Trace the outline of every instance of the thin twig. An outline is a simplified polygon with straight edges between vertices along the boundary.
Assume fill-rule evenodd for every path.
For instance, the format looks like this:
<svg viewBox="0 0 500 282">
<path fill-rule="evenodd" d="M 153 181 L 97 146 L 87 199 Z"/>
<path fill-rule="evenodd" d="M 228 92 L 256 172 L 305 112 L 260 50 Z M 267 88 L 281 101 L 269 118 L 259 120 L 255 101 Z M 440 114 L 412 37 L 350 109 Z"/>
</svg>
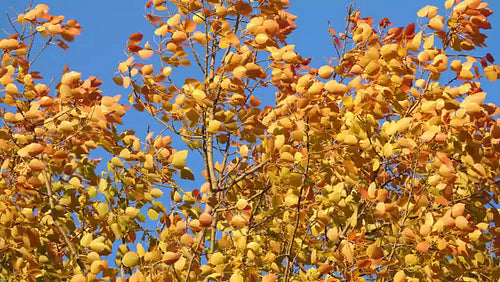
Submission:
<svg viewBox="0 0 500 282">
<path fill-rule="evenodd" d="M 85 275 L 87 277 L 88 272 L 85 266 L 81 260 L 77 252 L 72 243 L 69 239 L 61 225 L 57 217 L 56 212 L 55 205 L 52 196 L 52 192 L 51 181 L 45 168 L 42 172 L 47 190 L 48 197 L 51 210 L 51 214 L 55 225 L 57 230 L 63 238 L 69 248 L 70 252 Z"/>
<path fill-rule="evenodd" d="M 354 11 L 355 0 L 348 6 L 347 15 L 346 24 L 343 41 L 341 56 L 339 58 L 339 65 L 341 65 L 344 59 L 346 49 L 348 34 L 350 28 L 351 22 L 351 17 Z M 334 79 L 336 78 L 337 74 L 336 72 L 334 75 Z M 341 80 L 342 81 L 343 77 Z"/>
<path fill-rule="evenodd" d="M 233 179 L 229 185 L 225 185 L 222 189 L 219 190 L 223 191 L 228 189 L 234 185 L 238 182 L 244 179 L 250 174 L 251 174 L 259 169 L 268 163 L 268 160 L 265 161 L 244 172 L 239 176 L 237 178 Z"/>
<path fill-rule="evenodd" d="M 41 48 L 35 56 L 30 62 L 30 64 L 31 66 L 42 53 L 50 44 L 52 40 L 52 38 L 51 36 Z"/>
<path fill-rule="evenodd" d="M 299 193 L 298 201 L 297 206 L 297 216 L 294 229 L 292 236 L 286 255 L 287 259 L 288 259 L 285 271 L 284 281 L 287 282 L 290 274 L 290 268 L 293 267 L 295 258 L 290 259 L 293 248 L 295 237 L 298 230 L 299 225 L 300 221 L 300 216 L 302 197 L 303 191 L 307 184 L 310 162 L 310 158 L 311 154 L 310 154 L 309 129 L 309 117 L 307 119 L 306 140 L 307 159 L 304 178 L 304 182 L 301 186 Z"/>
<path fill-rule="evenodd" d="M 198 241 L 197 244 L 197 245 L 191 258 L 189 264 L 187 271 L 186 276 L 184 281 L 187 282 L 189 281 L 189 275 L 191 271 L 194 260 L 197 256 L 198 251 L 204 239 L 205 235 L 206 229 L 203 229 L 202 233 L 201 231 L 201 236 Z"/>
</svg>

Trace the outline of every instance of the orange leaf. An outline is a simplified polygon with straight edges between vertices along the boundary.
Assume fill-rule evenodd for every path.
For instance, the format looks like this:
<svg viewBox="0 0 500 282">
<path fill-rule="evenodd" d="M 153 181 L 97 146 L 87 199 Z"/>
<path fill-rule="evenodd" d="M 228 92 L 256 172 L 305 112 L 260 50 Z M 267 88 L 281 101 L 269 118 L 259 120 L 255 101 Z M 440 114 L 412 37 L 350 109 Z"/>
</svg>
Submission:
<svg viewBox="0 0 500 282">
<path fill-rule="evenodd" d="M 140 50 L 139 49 L 138 54 L 141 59 L 146 59 L 150 58 L 153 54 L 153 50 L 148 50 L 142 49 L 144 50 Z"/>
<path fill-rule="evenodd" d="M 135 33 L 129 36 L 129 38 L 130 44 L 134 44 L 135 45 L 139 43 L 142 39 L 143 38 L 143 34 L 141 33 Z"/>
<path fill-rule="evenodd" d="M 427 252 L 429 250 L 430 246 L 428 242 L 427 241 L 423 241 L 418 244 L 417 245 L 415 249 L 418 251 L 423 252 Z"/>
</svg>

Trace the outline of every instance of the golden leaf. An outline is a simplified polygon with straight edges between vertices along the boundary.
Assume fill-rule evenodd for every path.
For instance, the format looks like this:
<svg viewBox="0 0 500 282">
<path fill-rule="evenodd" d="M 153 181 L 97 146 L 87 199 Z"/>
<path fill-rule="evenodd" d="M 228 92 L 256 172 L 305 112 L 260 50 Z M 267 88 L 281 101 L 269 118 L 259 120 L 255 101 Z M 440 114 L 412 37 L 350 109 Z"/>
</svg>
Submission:
<svg viewBox="0 0 500 282">
<path fill-rule="evenodd" d="M 185 167 L 186 165 L 186 160 L 188 153 L 187 149 L 182 151 L 178 151 L 172 154 L 172 165 L 177 168 L 181 169 Z"/>
<path fill-rule="evenodd" d="M 181 17 L 179 14 L 176 14 L 172 16 L 167 20 L 167 25 L 174 27 L 178 25 L 180 23 Z"/>
<path fill-rule="evenodd" d="M 429 21 L 428 26 L 432 29 L 437 31 L 441 31 L 443 29 L 444 25 L 444 21 L 445 21 L 444 17 L 440 16 L 441 15 L 436 15 Z"/>
<path fill-rule="evenodd" d="M 144 50 L 140 50 L 139 49 L 138 54 L 141 59 L 147 59 L 151 57 L 154 53 L 153 50 L 149 50 L 143 49 Z"/>
<path fill-rule="evenodd" d="M 225 256 L 220 252 L 215 252 L 210 256 L 209 260 L 208 260 L 210 264 L 217 265 L 223 264 L 225 259 Z"/>
<path fill-rule="evenodd" d="M 123 256 L 122 260 L 123 264 L 129 267 L 134 267 L 139 264 L 139 257 L 137 253 L 129 251 Z"/>
<path fill-rule="evenodd" d="M 220 121 L 216 120 L 210 120 L 208 125 L 207 127 L 207 131 L 210 133 L 218 133 L 220 130 L 222 126 L 222 123 Z"/>
<path fill-rule="evenodd" d="M 498 73 L 497 68 L 494 67 L 496 66 L 488 66 L 484 68 L 484 74 L 487 79 L 493 82 L 497 81 L 498 77 Z"/>
<path fill-rule="evenodd" d="M 402 270 L 400 270 L 394 275 L 393 280 L 395 282 L 406 282 L 407 280 L 405 272 Z"/>
<path fill-rule="evenodd" d="M 318 69 L 318 74 L 321 78 L 325 79 L 329 79 L 332 75 L 335 69 L 329 66 L 323 66 Z M 330 92 L 332 92 L 331 90 Z"/>
<path fill-rule="evenodd" d="M 12 83 L 10 83 L 5 86 L 5 91 L 7 94 L 14 95 L 18 93 L 18 89 L 16 85 Z"/>
<path fill-rule="evenodd" d="M 435 17 L 438 11 L 438 9 L 436 6 L 428 5 L 422 8 L 417 12 L 417 16 L 420 17 L 426 17 L 431 18 Z"/>
<path fill-rule="evenodd" d="M 243 276 L 238 272 L 236 272 L 232 274 L 230 278 L 229 282 L 244 282 L 245 280 Z"/>
</svg>

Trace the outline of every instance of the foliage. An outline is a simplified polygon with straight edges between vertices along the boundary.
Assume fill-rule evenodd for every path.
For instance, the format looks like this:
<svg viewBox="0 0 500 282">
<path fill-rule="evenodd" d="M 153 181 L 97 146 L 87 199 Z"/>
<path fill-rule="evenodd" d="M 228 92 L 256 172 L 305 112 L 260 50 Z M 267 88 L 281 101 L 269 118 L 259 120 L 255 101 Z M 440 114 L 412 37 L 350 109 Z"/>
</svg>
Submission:
<svg viewBox="0 0 500 282">
<path fill-rule="evenodd" d="M 13 34 L 0 41 L 2 56 L 0 78 L 2 128 L 0 132 L 1 177 L 0 182 L 0 278 L 29 281 L 42 277 L 59 280 L 170 281 L 333 281 L 348 280 L 441 281 L 479 281 L 500 277 L 499 256 L 500 215 L 497 208 L 500 197 L 500 127 L 494 117 L 500 113 L 498 106 L 487 103 L 480 82 L 486 78 L 495 82 L 500 71 L 491 55 L 478 56 L 478 47 L 486 47 L 483 29 L 490 29 L 488 3 L 477 0 L 446 0 L 444 10 L 429 5 L 418 11 L 418 23 L 394 28 L 387 17 L 377 24 L 349 6 L 344 33 L 329 30 L 338 54 L 327 65 L 312 69 L 285 39 L 296 28 L 294 15 L 287 12 L 289 0 L 171 0 L 149 0 L 146 19 L 155 27 L 153 41 L 143 42 L 143 33 L 131 34 L 126 47 L 129 57 L 119 65 L 116 83 L 130 92 L 128 100 L 137 111 L 144 111 L 156 119 L 168 135 L 149 135 L 141 141 L 131 129 L 120 132 L 117 128 L 128 107 L 119 103 L 120 97 L 102 96 L 99 80 L 65 68 L 59 81 L 43 85 L 41 73 L 31 67 L 40 53 L 51 44 L 66 49 L 81 28 L 78 22 L 49 14 L 46 4 L 30 8 L 12 24 Z M 198 174 L 187 167 L 187 155 L 196 155 L 205 167 L 201 189 L 186 190 L 178 179 L 193 180 Z M 103 170 L 93 150 L 101 148 L 112 156 Z M 175 150 L 171 136 L 179 136 L 190 150 Z M 271 91 L 276 91 L 275 104 L 261 105 L 266 98 Z M 40 45 L 33 40 L 38 33 L 47 40 Z"/>
</svg>

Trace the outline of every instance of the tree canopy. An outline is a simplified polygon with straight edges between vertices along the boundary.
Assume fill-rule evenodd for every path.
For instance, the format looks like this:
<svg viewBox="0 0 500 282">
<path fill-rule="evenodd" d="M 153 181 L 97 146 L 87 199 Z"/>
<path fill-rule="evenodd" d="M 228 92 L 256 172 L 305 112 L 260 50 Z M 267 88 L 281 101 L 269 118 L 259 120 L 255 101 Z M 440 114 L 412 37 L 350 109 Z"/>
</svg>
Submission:
<svg viewBox="0 0 500 282">
<path fill-rule="evenodd" d="M 46 78 L 33 64 L 46 48 L 68 48 L 83 29 L 76 20 L 50 14 L 48 5 L 29 6 L 23 13 L 12 15 L 10 31 L 0 39 L 1 61 L 0 78 L 0 279 L 19 281 L 57 280 L 84 281 L 379 281 L 482 281 L 500 278 L 500 212 L 500 145 L 499 106 L 488 102 L 480 83 L 497 80 L 500 69 L 487 51 L 484 30 L 492 28 L 487 18 L 493 13 L 485 0 L 446 0 L 441 7 L 427 5 L 417 12 L 418 21 L 396 28 L 387 17 L 376 23 L 349 5 L 343 30 L 328 29 L 336 51 L 327 65 L 312 66 L 286 38 L 296 29 L 296 16 L 286 10 L 294 2 L 287 0 L 148 0 L 145 17 L 155 29 L 151 34 L 133 33 L 125 44 L 126 56 L 118 66 L 114 81 L 125 93 L 114 97 L 102 94 L 99 78 L 64 67 L 61 78 Z M 132 111 L 151 116 L 161 130 L 141 139 L 121 119 Z M 189 169 L 188 155 L 193 156 L 205 167 L 200 173 Z M 203 184 L 197 189 L 190 189 L 183 184 L 201 176 Z M 175 145 L 183 141 L 187 149 Z"/>
</svg>

